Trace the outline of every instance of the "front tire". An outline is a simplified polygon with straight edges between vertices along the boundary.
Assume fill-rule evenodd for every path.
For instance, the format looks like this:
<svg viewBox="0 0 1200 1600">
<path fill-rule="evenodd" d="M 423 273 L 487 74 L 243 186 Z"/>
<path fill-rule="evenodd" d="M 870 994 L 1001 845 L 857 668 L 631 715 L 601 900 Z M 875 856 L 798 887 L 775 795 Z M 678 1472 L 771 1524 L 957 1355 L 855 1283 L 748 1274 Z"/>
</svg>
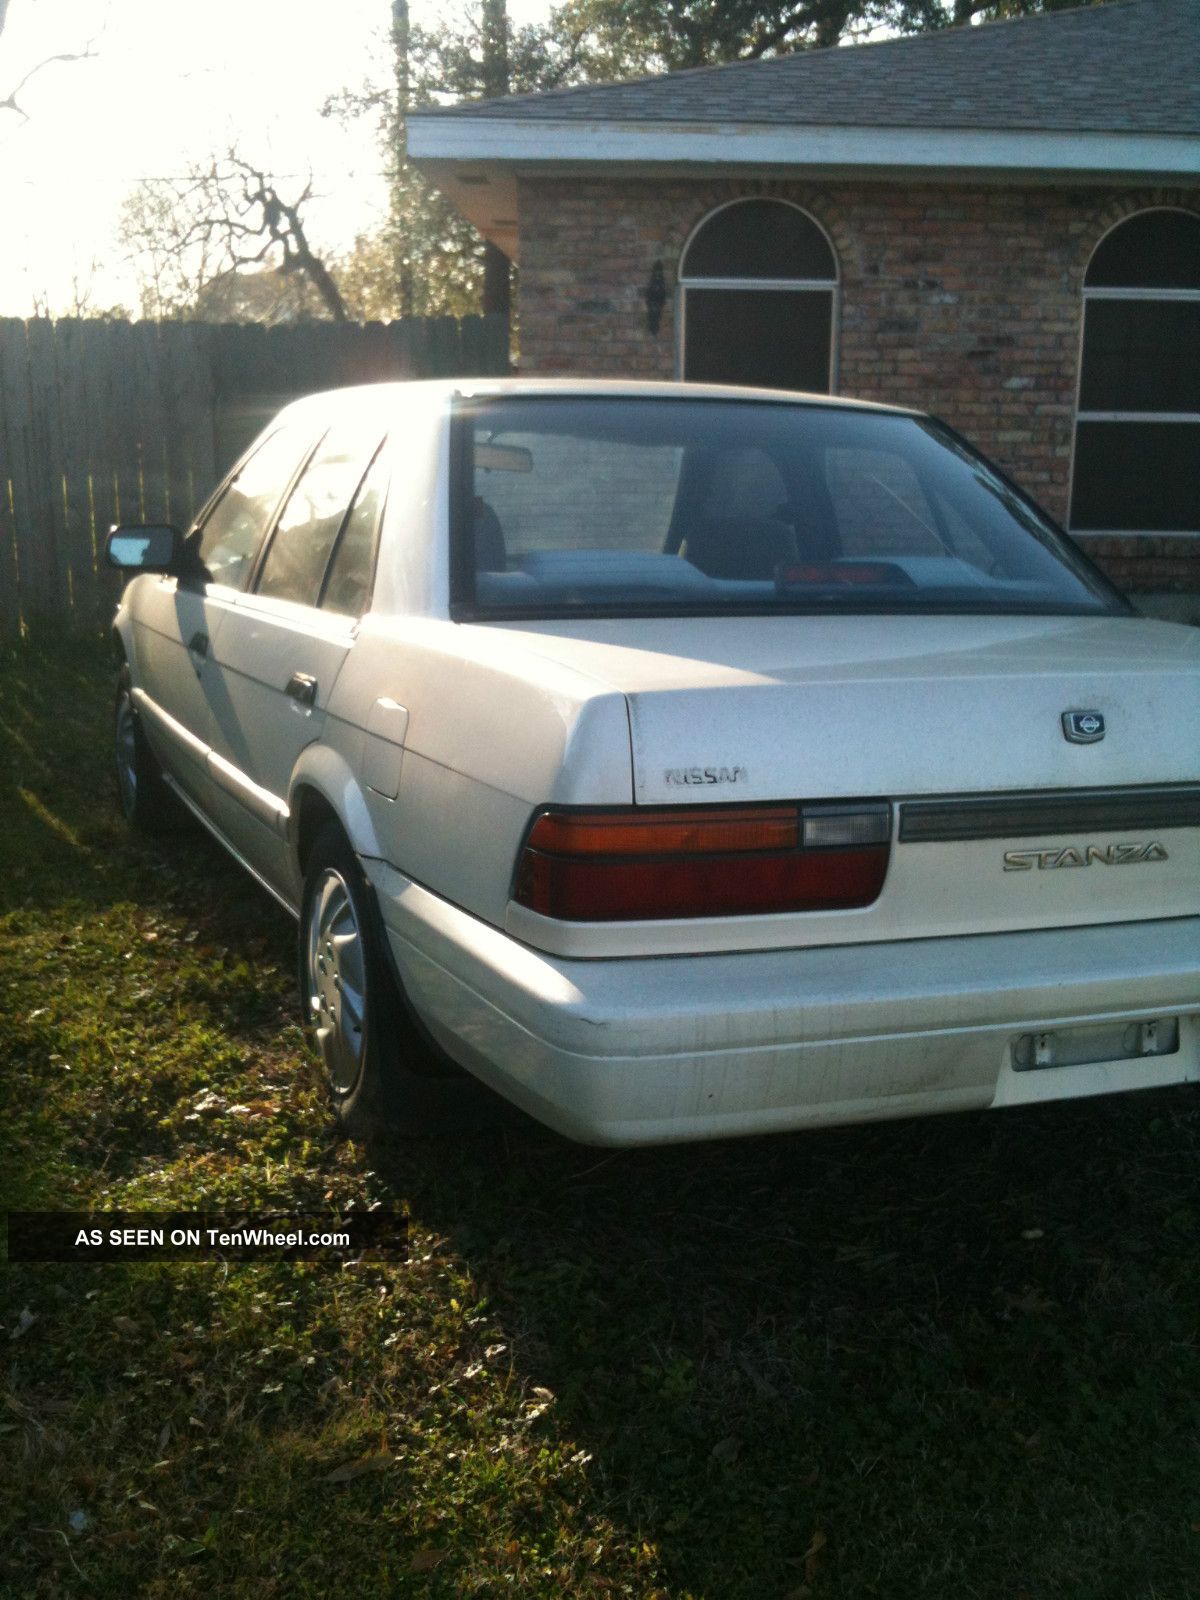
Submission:
<svg viewBox="0 0 1200 1600">
<path fill-rule="evenodd" d="M 300 989 L 305 1023 L 323 1063 L 336 1116 L 346 1133 L 361 1140 L 389 1133 L 414 1134 L 456 1131 L 470 1122 L 476 1086 L 466 1075 L 449 1077 L 420 1036 L 398 990 L 385 952 L 382 922 L 366 877 L 340 826 L 332 822 L 323 828 L 309 851 L 301 909 L 299 940 Z"/>
<path fill-rule="evenodd" d="M 118 797 L 125 819 L 138 831 L 151 834 L 163 833 L 176 824 L 179 818 L 179 810 L 172 794 L 163 778 L 161 767 L 147 740 L 133 699 L 131 672 L 125 663 L 119 671 L 114 711 L 114 742 Z"/>
</svg>

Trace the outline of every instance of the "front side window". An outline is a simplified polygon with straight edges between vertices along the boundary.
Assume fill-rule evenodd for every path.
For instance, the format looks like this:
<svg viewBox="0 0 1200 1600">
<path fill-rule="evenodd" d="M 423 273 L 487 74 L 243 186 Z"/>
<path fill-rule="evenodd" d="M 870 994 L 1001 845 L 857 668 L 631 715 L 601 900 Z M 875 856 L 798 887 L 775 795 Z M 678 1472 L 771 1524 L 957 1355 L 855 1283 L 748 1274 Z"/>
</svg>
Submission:
<svg viewBox="0 0 1200 1600">
<path fill-rule="evenodd" d="M 206 517 L 200 532 L 198 552 L 213 581 L 239 590 L 246 586 L 259 546 L 291 478 L 314 436 L 310 426 L 286 425 L 268 436 L 241 466 Z"/>
<path fill-rule="evenodd" d="M 528 396 L 465 401 L 455 416 L 464 464 L 454 528 L 455 615 L 689 614 L 820 610 L 1086 612 L 1124 609 L 1124 604 L 1032 504 L 954 434 L 931 419 L 829 406 L 743 401 Z"/>
<path fill-rule="evenodd" d="M 1165 208 L 1134 215 L 1111 231 L 1097 246 L 1085 275 L 1083 344 L 1070 519 L 1072 530 L 1116 533 L 1200 532 L 1200 215 Z"/>
<path fill-rule="evenodd" d="M 358 422 L 335 424 L 326 434 L 287 499 L 278 519 L 257 583 L 257 593 L 316 607 L 327 565 L 355 493 L 380 442 L 380 429 L 365 429 Z"/>
</svg>

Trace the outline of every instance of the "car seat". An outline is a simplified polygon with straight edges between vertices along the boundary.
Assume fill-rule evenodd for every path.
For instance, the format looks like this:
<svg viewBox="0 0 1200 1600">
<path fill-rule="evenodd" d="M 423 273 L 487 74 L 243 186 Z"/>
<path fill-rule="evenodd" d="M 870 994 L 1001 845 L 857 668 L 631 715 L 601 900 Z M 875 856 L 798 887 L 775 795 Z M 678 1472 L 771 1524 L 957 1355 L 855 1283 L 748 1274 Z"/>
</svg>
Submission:
<svg viewBox="0 0 1200 1600">
<path fill-rule="evenodd" d="M 474 500 L 474 539 L 475 565 L 477 571 L 505 571 L 507 567 L 507 554 L 502 526 L 494 509 L 482 497 L 476 496 Z"/>
<path fill-rule="evenodd" d="M 733 517 L 715 517 L 698 520 L 687 529 L 684 552 L 688 561 L 712 578 L 745 580 L 771 580 L 778 565 L 795 559 L 795 534 L 786 522 L 765 518 Z"/>
</svg>

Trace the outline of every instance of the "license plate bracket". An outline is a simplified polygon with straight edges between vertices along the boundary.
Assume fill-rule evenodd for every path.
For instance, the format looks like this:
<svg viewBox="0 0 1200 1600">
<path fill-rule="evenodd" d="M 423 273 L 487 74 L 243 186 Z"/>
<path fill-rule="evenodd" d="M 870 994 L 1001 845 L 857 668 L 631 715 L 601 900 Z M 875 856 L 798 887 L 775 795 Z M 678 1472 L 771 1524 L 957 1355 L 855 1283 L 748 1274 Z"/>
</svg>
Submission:
<svg viewBox="0 0 1200 1600">
<path fill-rule="evenodd" d="M 1080 1027 L 1055 1028 L 1020 1035 L 1012 1043 L 1012 1065 L 1016 1071 L 1044 1070 L 1068 1066 L 1157 1058 L 1179 1052 L 1179 1017 L 1160 1017 Z"/>
</svg>

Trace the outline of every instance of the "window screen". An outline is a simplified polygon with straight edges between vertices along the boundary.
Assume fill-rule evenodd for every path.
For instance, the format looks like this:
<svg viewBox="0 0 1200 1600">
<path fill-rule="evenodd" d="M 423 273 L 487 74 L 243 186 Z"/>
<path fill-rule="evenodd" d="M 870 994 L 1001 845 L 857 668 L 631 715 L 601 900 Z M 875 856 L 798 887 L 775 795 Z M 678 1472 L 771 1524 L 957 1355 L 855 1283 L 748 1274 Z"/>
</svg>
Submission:
<svg viewBox="0 0 1200 1600">
<path fill-rule="evenodd" d="M 1083 411 L 1200 412 L 1200 293 L 1192 300 L 1090 299 L 1086 307 L 1080 406 Z"/>
<path fill-rule="evenodd" d="M 832 291 L 729 289 L 692 288 L 687 289 L 684 376 L 688 381 L 741 384 L 822 393 L 830 389 Z"/>
<path fill-rule="evenodd" d="M 1200 216 L 1182 210 L 1163 208 L 1138 215 L 1114 228 L 1097 247 L 1087 270 L 1085 281 L 1087 287 L 1155 287 L 1167 289 L 1200 288 Z"/>
<path fill-rule="evenodd" d="M 720 208 L 701 224 L 687 247 L 680 265 L 684 377 L 691 381 L 738 384 L 826 393 L 832 386 L 831 356 L 837 265 L 828 240 L 814 220 L 792 204 L 755 197 Z"/>
<path fill-rule="evenodd" d="M 684 278 L 801 279 L 832 280 L 837 276 L 834 258 L 826 238 L 815 222 L 797 207 L 775 200 L 754 198 L 736 202 L 713 213 L 693 237 L 680 267 Z"/>
<path fill-rule="evenodd" d="M 1200 215 L 1163 207 L 1133 216 L 1112 230 L 1097 246 L 1085 276 L 1083 346 L 1070 513 L 1072 529 L 1114 532 L 1200 532 Z"/>
<path fill-rule="evenodd" d="M 1134 531 L 1200 531 L 1200 418 L 1190 423 L 1156 423 L 1080 421 L 1077 431 L 1075 480 L 1072 504 L 1072 525 L 1078 528 L 1107 528 Z"/>
</svg>

